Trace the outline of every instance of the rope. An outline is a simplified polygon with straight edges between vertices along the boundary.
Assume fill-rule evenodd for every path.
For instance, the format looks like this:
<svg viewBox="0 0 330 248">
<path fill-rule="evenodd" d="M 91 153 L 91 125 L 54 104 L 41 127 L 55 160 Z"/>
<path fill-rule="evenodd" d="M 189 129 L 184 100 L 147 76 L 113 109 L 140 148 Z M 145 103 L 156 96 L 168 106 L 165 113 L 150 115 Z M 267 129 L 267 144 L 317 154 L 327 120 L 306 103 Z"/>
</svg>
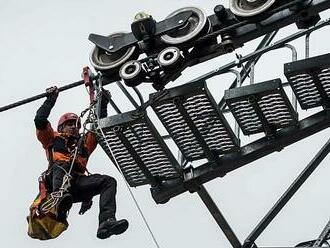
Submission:
<svg viewBox="0 0 330 248">
<path fill-rule="evenodd" d="M 151 236 L 153 241 L 155 244 L 157 248 L 161 248 L 160 247 L 155 237 L 154 233 L 153 233 L 149 224 L 144 215 L 140 206 L 128 184 L 120 167 L 116 159 L 103 131 L 100 127 L 99 129 L 103 139 L 105 142 L 110 152 L 116 167 L 117 167 L 120 173 L 130 194 L 130 195 L 134 202 L 149 232 Z M 97 115 L 94 116 L 96 116 L 95 120 L 97 121 L 97 126 L 99 126 L 99 122 L 100 120 Z"/>
</svg>

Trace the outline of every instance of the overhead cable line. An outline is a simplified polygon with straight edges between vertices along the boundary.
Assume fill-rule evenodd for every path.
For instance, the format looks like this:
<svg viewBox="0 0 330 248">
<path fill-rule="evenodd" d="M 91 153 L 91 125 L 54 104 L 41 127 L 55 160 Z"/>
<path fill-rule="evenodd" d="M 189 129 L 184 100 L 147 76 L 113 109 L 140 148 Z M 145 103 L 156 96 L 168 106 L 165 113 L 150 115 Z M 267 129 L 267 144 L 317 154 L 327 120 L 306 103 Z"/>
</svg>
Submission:
<svg viewBox="0 0 330 248">
<path fill-rule="evenodd" d="M 0 108 L 0 112 L 3 112 L 10 109 L 26 104 L 43 98 L 48 96 L 48 93 L 44 92 L 46 93 L 39 94 L 29 98 L 24 99 L 14 103 L 1 107 Z M 80 80 L 80 81 L 75 82 L 58 88 L 59 93 L 60 92 L 85 84 L 85 82 L 84 80 Z M 90 75 L 91 80 L 97 79 L 96 78 L 100 75 L 92 75 L 94 74 Z"/>
<path fill-rule="evenodd" d="M 8 105 L 1 107 L 0 108 L 0 112 L 2 112 L 19 106 L 32 102 L 36 100 L 43 99 L 41 98 L 47 97 L 48 93 L 43 93 L 34 96 Z M 58 90 L 59 92 L 67 90 L 84 84 L 84 80 L 80 80 L 80 81 L 75 82 L 65 86 L 58 88 Z"/>
</svg>

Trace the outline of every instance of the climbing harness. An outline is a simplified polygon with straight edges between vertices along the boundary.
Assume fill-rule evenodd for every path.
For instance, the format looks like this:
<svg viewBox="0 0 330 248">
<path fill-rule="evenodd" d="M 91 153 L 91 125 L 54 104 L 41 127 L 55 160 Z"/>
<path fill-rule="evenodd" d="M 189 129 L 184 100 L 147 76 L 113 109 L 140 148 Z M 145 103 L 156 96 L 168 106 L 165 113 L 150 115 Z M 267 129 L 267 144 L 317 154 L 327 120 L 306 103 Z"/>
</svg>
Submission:
<svg viewBox="0 0 330 248">
<path fill-rule="evenodd" d="M 63 197 L 64 193 L 68 192 L 69 189 L 71 185 L 70 182 L 72 177 L 71 173 L 78 153 L 78 151 L 83 141 L 88 130 L 87 128 L 87 124 L 92 123 L 91 115 L 95 115 L 94 110 L 94 106 L 98 102 L 94 100 L 90 103 L 89 107 L 82 111 L 79 117 L 76 121 L 76 126 L 77 124 L 78 126 L 79 118 L 83 118 L 85 114 L 89 111 L 89 112 L 88 116 L 86 120 L 83 124 L 83 131 L 82 135 L 79 139 L 75 148 L 71 153 L 71 162 L 69 170 L 67 172 L 63 167 L 56 165 L 65 172 L 63 179 L 62 184 L 59 190 L 54 192 L 50 193 L 49 199 L 40 206 L 40 212 L 44 214 L 50 212 L 52 208 L 53 208 L 58 204 L 59 200 Z M 42 175 L 39 177 L 39 181 L 44 180 L 42 179 L 43 175 Z M 90 174 L 88 171 L 86 173 Z"/>
</svg>

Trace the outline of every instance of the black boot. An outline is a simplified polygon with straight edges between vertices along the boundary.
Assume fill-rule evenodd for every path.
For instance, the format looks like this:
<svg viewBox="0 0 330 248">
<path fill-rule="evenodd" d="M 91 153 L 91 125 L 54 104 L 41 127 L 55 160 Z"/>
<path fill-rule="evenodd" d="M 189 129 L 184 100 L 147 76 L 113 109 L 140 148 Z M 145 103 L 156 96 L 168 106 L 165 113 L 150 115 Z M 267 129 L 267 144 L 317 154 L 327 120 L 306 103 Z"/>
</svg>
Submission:
<svg viewBox="0 0 330 248">
<path fill-rule="evenodd" d="M 57 220 L 62 221 L 66 220 L 68 212 L 71 208 L 73 203 L 73 199 L 71 194 L 67 193 L 65 193 L 61 198 L 57 204 L 56 209 L 56 216 Z"/>
<path fill-rule="evenodd" d="M 100 223 L 100 224 L 97 231 L 97 237 L 101 239 L 105 239 L 110 237 L 110 236 L 114 234 L 117 235 L 122 233 L 126 231 L 127 229 L 129 224 L 127 220 L 126 219 L 118 220 L 114 219 L 116 218 L 110 218 L 106 220 Z"/>
</svg>

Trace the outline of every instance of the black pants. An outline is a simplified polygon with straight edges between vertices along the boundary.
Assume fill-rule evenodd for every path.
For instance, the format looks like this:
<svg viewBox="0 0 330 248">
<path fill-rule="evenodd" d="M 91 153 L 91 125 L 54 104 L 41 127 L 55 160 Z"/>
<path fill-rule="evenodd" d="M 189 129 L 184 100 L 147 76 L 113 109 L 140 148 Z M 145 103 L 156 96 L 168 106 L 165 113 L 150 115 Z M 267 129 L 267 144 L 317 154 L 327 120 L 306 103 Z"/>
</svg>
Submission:
<svg viewBox="0 0 330 248">
<path fill-rule="evenodd" d="M 69 191 L 72 195 L 74 202 L 85 202 L 90 200 L 96 195 L 100 195 L 99 206 L 99 223 L 109 218 L 115 217 L 116 209 L 116 198 L 115 200 L 116 193 L 117 183 L 115 179 L 107 175 L 93 174 L 88 176 L 84 175 L 79 175 L 74 172 L 70 174 L 73 176 L 70 182 L 71 184 Z M 65 171 L 68 171 L 71 165 L 66 163 L 58 164 L 54 163 L 50 177 L 53 191 L 57 191 L 62 185 L 63 176 L 65 175 Z"/>
</svg>

